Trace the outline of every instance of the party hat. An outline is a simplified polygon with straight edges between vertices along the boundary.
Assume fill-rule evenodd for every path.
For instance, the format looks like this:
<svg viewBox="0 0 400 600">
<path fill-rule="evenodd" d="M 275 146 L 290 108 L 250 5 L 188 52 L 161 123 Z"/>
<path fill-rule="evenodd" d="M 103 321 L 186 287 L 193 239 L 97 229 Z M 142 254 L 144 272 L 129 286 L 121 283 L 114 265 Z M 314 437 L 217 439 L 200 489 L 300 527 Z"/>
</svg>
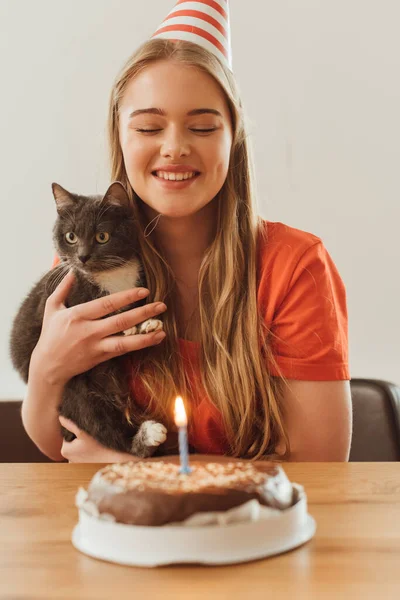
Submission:
<svg viewBox="0 0 400 600">
<path fill-rule="evenodd" d="M 174 40 L 185 40 L 198 44 L 214 54 L 232 71 L 231 41 L 228 0 L 178 0 L 174 8 L 167 16 L 152 37 Z"/>
</svg>

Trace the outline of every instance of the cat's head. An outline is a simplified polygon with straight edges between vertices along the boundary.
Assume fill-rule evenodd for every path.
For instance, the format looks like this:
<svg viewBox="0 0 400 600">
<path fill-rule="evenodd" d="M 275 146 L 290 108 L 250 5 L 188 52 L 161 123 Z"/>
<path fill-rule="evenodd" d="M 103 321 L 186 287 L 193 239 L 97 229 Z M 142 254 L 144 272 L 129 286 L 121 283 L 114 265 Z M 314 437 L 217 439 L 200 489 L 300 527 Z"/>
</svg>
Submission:
<svg viewBox="0 0 400 600">
<path fill-rule="evenodd" d="M 119 182 L 114 182 L 109 187 L 105 195 L 87 196 L 80 195 L 69 192 L 56 183 L 51 184 L 57 208 L 58 216 L 53 229 L 53 239 L 56 250 L 62 261 L 66 261 L 72 267 L 86 274 L 112 270 L 123 266 L 138 257 L 138 226 L 134 216 L 128 195 L 123 185 Z"/>
</svg>

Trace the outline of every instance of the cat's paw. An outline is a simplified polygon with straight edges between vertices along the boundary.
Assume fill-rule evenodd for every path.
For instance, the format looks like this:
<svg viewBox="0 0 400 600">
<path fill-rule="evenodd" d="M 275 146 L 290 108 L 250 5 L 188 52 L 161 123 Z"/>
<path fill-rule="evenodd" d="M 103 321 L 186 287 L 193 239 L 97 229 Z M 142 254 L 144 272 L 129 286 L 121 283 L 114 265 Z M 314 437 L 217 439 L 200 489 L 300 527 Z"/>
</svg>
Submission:
<svg viewBox="0 0 400 600">
<path fill-rule="evenodd" d="M 163 424 L 150 420 L 148 420 L 141 425 L 140 430 L 143 436 L 143 441 L 146 446 L 157 447 L 165 441 L 167 437 L 167 430 Z"/>
<path fill-rule="evenodd" d="M 132 327 L 128 329 L 123 331 L 123 333 L 125 336 L 134 335 L 138 333 L 138 328 L 135 326 Z"/>
<path fill-rule="evenodd" d="M 138 332 L 139 333 L 148 333 L 157 331 L 163 329 L 163 324 L 161 320 L 155 319 L 148 319 L 137 326 Z"/>
</svg>

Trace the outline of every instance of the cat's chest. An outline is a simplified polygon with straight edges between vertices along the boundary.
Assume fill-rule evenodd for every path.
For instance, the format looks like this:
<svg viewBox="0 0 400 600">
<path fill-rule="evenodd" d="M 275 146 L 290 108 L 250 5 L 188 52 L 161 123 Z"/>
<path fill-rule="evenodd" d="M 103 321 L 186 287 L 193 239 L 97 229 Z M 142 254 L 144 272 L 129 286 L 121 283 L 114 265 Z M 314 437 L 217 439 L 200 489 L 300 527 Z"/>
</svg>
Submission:
<svg viewBox="0 0 400 600">
<path fill-rule="evenodd" d="M 140 263 L 137 261 L 133 261 L 119 268 L 94 274 L 93 278 L 96 284 L 103 290 L 111 294 L 117 292 L 122 291 L 136 287 L 140 279 Z"/>
</svg>

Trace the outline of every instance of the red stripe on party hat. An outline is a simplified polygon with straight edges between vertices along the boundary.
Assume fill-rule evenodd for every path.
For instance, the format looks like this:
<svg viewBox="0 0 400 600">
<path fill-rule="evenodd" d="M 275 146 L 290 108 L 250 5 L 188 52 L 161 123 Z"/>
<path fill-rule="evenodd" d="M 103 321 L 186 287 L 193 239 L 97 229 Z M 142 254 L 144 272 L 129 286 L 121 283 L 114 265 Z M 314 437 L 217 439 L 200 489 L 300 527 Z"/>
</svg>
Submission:
<svg viewBox="0 0 400 600">
<path fill-rule="evenodd" d="M 176 41 L 181 40 L 189 41 L 203 47 L 208 51 L 215 54 L 219 60 L 227 65 L 231 70 L 231 53 L 230 38 L 229 9 L 227 0 L 177 0 L 174 8 L 170 12 L 152 37 L 157 38 L 163 38 Z"/>
<path fill-rule="evenodd" d="M 205 13 L 195 10 L 180 10 L 178 11 L 174 11 L 170 16 L 174 18 L 185 17 L 191 17 L 205 21 L 217 29 L 224 37 L 228 38 L 227 30 L 216 20 L 212 17 Z"/>
<path fill-rule="evenodd" d="M 228 15 L 227 13 L 221 4 L 221 0 L 218 2 L 214 0 L 196 0 L 197 3 L 206 5 L 220 13 L 224 18 L 228 20 Z M 186 3 L 192 0 L 178 0 L 176 4 L 177 5 L 183 4 Z M 226 2 L 223 3 L 226 4 Z"/>
<path fill-rule="evenodd" d="M 204 30 L 200 28 L 196 27 L 192 25 L 172 25 L 163 27 L 157 30 L 157 34 L 170 31 L 179 32 L 179 31 L 191 33 L 199 36 L 205 39 L 211 43 L 216 47 L 223 53 L 226 58 L 228 58 L 228 54 L 226 48 L 213 36 Z"/>
</svg>

